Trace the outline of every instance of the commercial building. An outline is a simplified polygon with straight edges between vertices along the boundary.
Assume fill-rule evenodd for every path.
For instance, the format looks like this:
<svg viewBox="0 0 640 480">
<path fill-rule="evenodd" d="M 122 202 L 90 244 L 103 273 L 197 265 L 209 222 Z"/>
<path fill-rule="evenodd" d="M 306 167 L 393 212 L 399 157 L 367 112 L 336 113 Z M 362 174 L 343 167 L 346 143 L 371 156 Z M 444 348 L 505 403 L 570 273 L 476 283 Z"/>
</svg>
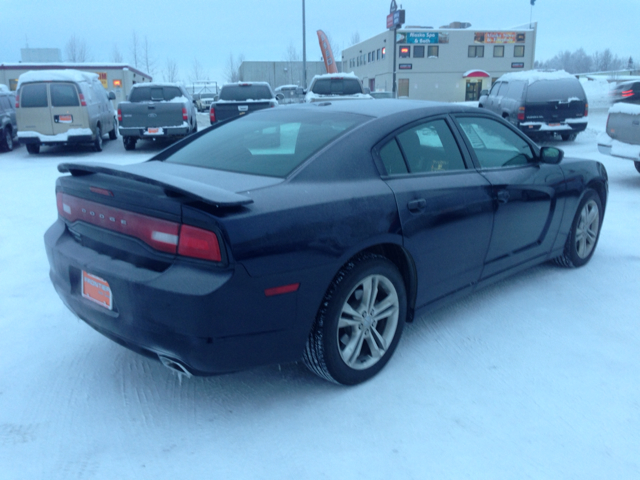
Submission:
<svg viewBox="0 0 640 480">
<path fill-rule="evenodd" d="M 15 91 L 17 87 L 19 76 L 23 73 L 33 70 L 74 69 L 98 74 L 101 81 L 106 90 L 113 91 L 116 95 L 114 105 L 121 101 L 124 101 L 133 84 L 152 81 L 152 77 L 146 73 L 141 71 L 126 64 L 116 63 L 70 63 L 66 62 L 52 63 L 46 63 L 35 62 L 31 63 L 0 63 L 0 84 L 6 85 L 10 90 Z"/>
<path fill-rule="evenodd" d="M 454 102 L 478 100 L 481 90 L 490 88 L 494 81 L 505 73 L 532 69 L 534 64 L 537 23 L 505 30 L 471 29 L 468 23 L 455 22 L 439 29 L 428 27 L 404 27 L 397 30 L 395 60 L 397 96 L 418 99 Z M 342 51 L 343 71 L 355 73 L 371 91 L 393 91 L 394 30 L 388 30 Z"/>
<path fill-rule="evenodd" d="M 274 88 L 284 85 L 297 85 L 306 88 L 308 85 L 304 85 L 304 73 L 302 61 L 245 61 L 240 65 L 239 72 L 240 81 L 262 81 L 267 82 Z M 308 84 L 315 75 L 325 74 L 326 72 L 324 61 L 306 61 L 307 81 Z M 341 71 L 341 62 L 336 62 L 337 69 Z"/>
</svg>

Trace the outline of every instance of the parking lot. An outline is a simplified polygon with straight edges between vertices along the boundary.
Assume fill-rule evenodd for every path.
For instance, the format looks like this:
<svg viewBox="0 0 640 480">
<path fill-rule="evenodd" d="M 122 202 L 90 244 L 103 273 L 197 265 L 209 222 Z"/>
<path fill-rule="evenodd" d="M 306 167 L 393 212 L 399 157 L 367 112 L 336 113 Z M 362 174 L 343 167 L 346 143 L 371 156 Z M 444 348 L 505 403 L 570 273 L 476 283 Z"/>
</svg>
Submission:
<svg viewBox="0 0 640 480">
<path fill-rule="evenodd" d="M 573 142 L 550 142 L 564 149 L 566 156 L 601 160 L 608 170 L 610 195 L 599 245 L 591 262 L 581 269 L 567 270 L 548 263 L 510 278 L 407 325 L 396 354 L 385 369 L 372 380 L 351 389 L 330 384 L 311 375 L 302 364 L 275 365 L 218 377 L 182 379 L 159 364 L 129 351 L 96 333 L 63 305 L 50 284 L 42 236 L 57 216 L 54 187 L 59 162 L 80 160 L 120 164 L 144 161 L 159 151 L 161 146 L 144 141 L 126 153 L 121 140 L 105 141 L 102 153 L 85 146 L 43 148 L 39 155 L 29 155 L 23 145 L 0 155 L 1 203 L 0 244 L 0 479 L 248 478 L 440 478 L 638 478 L 640 474 L 640 328 L 640 254 L 637 247 L 640 218 L 640 177 L 631 162 L 598 154 L 596 137 L 606 123 L 606 107 L 591 110 L 588 129 Z M 208 126 L 207 113 L 198 115 L 199 129 Z"/>
</svg>

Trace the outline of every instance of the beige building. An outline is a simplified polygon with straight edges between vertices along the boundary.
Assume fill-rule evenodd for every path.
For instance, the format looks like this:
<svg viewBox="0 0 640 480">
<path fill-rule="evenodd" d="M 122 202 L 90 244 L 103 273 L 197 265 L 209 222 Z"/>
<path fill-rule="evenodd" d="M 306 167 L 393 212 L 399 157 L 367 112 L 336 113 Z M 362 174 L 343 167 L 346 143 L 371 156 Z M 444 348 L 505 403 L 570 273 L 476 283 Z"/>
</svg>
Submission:
<svg viewBox="0 0 640 480">
<path fill-rule="evenodd" d="M 120 102 L 125 100 L 133 84 L 137 83 L 148 82 L 152 80 L 151 76 L 141 71 L 126 64 L 116 63 L 70 63 L 66 62 L 52 63 L 46 63 L 35 62 L 31 63 L 0 63 L 0 84 L 4 84 L 12 91 L 16 90 L 19 76 L 23 73 L 34 70 L 71 69 L 95 73 L 99 75 L 100 80 L 102 84 L 107 91 L 112 91 L 116 94 L 116 98 L 113 102 L 115 107 Z"/>
<path fill-rule="evenodd" d="M 503 30 L 471 29 L 468 24 L 455 22 L 437 30 L 429 27 L 405 27 L 397 30 L 396 45 L 396 81 L 398 97 L 406 97 L 416 99 L 456 102 L 478 100 L 481 90 L 490 88 L 493 82 L 503 74 L 516 71 L 531 70 L 534 64 L 537 24 Z M 393 91 L 393 30 L 388 30 L 380 34 L 343 50 L 342 55 L 344 71 L 355 73 L 371 91 Z"/>
</svg>

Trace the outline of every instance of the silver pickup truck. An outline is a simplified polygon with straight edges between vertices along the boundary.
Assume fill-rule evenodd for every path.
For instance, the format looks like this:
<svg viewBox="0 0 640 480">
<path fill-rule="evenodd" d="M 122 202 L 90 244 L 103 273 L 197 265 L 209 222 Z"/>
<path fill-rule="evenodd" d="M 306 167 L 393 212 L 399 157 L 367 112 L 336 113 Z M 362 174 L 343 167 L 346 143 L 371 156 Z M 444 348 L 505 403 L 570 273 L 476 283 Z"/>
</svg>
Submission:
<svg viewBox="0 0 640 480">
<path fill-rule="evenodd" d="M 142 83 L 133 86 L 126 100 L 118 105 L 118 113 L 119 131 L 123 138 L 125 150 L 133 150 L 137 141 L 141 139 L 174 139 L 184 137 L 197 131 L 197 113 L 191 97 L 183 86 L 171 83 Z"/>
<path fill-rule="evenodd" d="M 615 104 L 610 108 L 607 122 L 606 131 L 598 136 L 598 148 L 601 153 L 634 161 L 635 168 L 640 174 L 640 105 L 636 104 L 619 102 Z"/>
</svg>

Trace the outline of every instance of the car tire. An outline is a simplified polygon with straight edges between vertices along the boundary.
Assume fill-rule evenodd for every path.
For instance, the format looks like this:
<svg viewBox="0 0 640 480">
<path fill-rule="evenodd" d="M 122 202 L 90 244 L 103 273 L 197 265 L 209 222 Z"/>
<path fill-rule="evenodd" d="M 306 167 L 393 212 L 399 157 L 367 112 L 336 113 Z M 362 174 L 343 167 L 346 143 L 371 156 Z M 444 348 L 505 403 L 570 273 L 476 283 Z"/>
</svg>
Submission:
<svg viewBox="0 0 640 480">
<path fill-rule="evenodd" d="M 640 161 L 634 161 L 634 165 L 636 169 L 638 172 L 639 174 L 640 172 Z"/>
<path fill-rule="evenodd" d="M 102 133 L 100 126 L 96 126 L 96 138 L 93 143 L 93 147 L 94 151 L 99 152 L 101 152 L 103 148 L 103 144 Z"/>
<path fill-rule="evenodd" d="M 123 143 L 125 150 L 131 151 L 130 150 L 135 150 L 136 140 L 136 139 L 129 137 L 123 137 Z"/>
<path fill-rule="evenodd" d="M 116 140 L 118 136 L 117 126 L 117 122 L 114 117 L 114 125 L 113 129 L 109 132 L 109 139 L 112 140 Z"/>
<path fill-rule="evenodd" d="M 38 144 L 27 144 L 26 147 L 29 154 L 38 154 L 40 151 L 40 145 Z"/>
<path fill-rule="evenodd" d="M 339 384 L 352 385 L 368 380 L 379 372 L 390 359 L 399 341 L 407 315 L 407 296 L 403 278 L 395 265 L 385 257 L 372 254 L 362 254 L 344 265 L 332 281 L 323 300 L 305 348 L 303 359 L 307 368 L 320 377 Z M 375 289 L 375 297 L 366 294 Z M 384 309 L 376 313 L 376 307 Z"/>
<path fill-rule="evenodd" d="M 576 139 L 577 135 L 578 134 L 572 133 L 570 134 L 561 134 L 561 137 L 563 141 L 573 141 Z"/>
<path fill-rule="evenodd" d="M 1 141 L 2 148 L 3 150 L 8 151 L 12 151 L 14 148 L 13 133 L 10 127 L 6 127 L 3 132 L 2 143 Z"/>
<path fill-rule="evenodd" d="M 598 194 L 594 190 L 588 189 L 579 204 L 565 246 L 563 254 L 555 259 L 556 263 L 566 268 L 580 267 L 589 262 L 596 248 L 602 224 L 603 214 L 602 202 Z"/>
</svg>

